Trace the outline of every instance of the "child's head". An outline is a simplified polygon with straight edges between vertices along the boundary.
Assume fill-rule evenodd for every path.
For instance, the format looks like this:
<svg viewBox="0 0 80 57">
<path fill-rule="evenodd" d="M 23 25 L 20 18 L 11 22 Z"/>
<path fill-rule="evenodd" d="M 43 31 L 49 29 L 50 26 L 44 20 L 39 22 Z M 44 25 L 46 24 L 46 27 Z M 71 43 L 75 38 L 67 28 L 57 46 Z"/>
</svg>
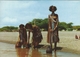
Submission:
<svg viewBox="0 0 80 57">
<path fill-rule="evenodd" d="M 23 29 L 24 27 L 23 23 L 22 25 L 21 23 L 19 26 L 20 29 Z"/>
<path fill-rule="evenodd" d="M 49 7 L 49 11 L 53 12 L 54 10 L 54 13 L 57 9 L 55 5 L 54 7 L 53 5 Z"/>
<path fill-rule="evenodd" d="M 27 29 L 32 29 L 32 24 L 28 23 L 25 25 L 26 30 Z"/>
</svg>

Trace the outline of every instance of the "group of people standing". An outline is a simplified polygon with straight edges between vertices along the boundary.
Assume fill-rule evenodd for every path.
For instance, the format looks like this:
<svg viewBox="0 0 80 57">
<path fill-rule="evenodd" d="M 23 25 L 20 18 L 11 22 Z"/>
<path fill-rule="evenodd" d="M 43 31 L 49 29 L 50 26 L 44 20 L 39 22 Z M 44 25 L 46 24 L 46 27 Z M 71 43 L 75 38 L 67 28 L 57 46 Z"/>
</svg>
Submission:
<svg viewBox="0 0 80 57">
<path fill-rule="evenodd" d="M 42 40 L 43 38 L 39 27 L 35 25 L 33 26 L 32 24 L 28 23 L 24 26 L 23 24 L 19 25 L 20 30 L 19 28 L 19 34 L 20 42 L 24 44 L 24 46 L 27 44 L 29 44 L 30 36 L 30 32 L 32 32 L 32 46 L 33 44 L 34 48 L 38 48 L 37 47 Z M 56 9 L 57 10 L 56 6 L 53 6 L 53 5 L 49 7 L 49 11 L 52 12 L 48 17 L 48 28 L 47 41 L 48 43 L 52 43 L 57 42 L 55 43 L 59 42 L 59 38 L 58 29 L 58 22 L 59 22 L 58 18 L 58 14 L 55 14 Z M 17 46 L 17 45 L 16 44 L 16 46 Z"/>
</svg>

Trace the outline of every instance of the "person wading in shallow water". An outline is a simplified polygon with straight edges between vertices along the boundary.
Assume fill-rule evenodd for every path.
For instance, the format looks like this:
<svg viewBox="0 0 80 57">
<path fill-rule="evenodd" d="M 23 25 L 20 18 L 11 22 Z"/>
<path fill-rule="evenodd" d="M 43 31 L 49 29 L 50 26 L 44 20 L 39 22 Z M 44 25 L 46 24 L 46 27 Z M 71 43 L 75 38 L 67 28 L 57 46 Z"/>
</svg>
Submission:
<svg viewBox="0 0 80 57">
<path fill-rule="evenodd" d="M 19 27 L 19 40 L 16 44 L 16 47 L 21 47 L 23 44 L 23 47 L 26 47 L 27 45 L 27 35 L 26 30 L 23 24 L 20 24 Z"/>
<path fill-rule="evenodd" d="M 50 43 L 50 47 L 52 50 L 52 43 L 54 43 L 54 48 L 56 51 L 57 42 L 59 42 L 58 27 L 58 22 L 59 22 L 58 18 L 58 14 L 55 14 L 55 11 L 58 9 L 56 7 L 52 5 L 52 6 L 49 7 L 49 11 L 53 12 L 49 15 L 48 20 L 48 33 L 47 42 Z"/>
<path fill-rule="evenodd" d="M 28 23 L 25 25 L 25 27 L 28 32 L 28 44 L 29 42 L 30 36 L 30 32 L 32 32 L 32 46 L 33 44 L 34 48 L 38 48 L 39 43 L 41 42 L 43 38 L 42 35 L 42 34 L 39 27 L 35 25 L 33 27 L 32 24 Z"/>
</svg>

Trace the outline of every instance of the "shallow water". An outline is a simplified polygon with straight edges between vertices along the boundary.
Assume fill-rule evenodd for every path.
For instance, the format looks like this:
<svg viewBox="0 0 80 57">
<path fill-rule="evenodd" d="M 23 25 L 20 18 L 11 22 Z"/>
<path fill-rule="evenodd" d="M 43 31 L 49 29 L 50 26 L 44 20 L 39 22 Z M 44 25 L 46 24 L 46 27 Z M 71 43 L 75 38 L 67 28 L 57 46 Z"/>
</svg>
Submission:
<svg viewBox="0 0 80 57">
<path fill-rule="evenodd" d="M 15 45 L 13 44 L 9 44 L 0 42 L 0 57 L 80 57 L 80 55 L 74 54 L 73 53 L 61 52 L 57 51 L 57 52 L 52 51 L 54 52 L 51 54 L 46 54 L 46 49 L 41 49 L 41 48 L 37 50 L 38 49 L 31 49 L 33 48 L 28 49 L 24 48 L 25 49 L 21 48 L 15 48 Z"/>
</svg>

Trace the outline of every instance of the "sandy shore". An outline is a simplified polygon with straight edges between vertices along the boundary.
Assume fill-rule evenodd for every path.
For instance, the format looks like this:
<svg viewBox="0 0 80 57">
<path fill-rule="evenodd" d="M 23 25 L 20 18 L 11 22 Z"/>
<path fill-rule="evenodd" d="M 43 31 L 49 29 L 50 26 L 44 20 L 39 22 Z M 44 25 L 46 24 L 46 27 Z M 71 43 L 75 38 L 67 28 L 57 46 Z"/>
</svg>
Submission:
<svg viewBox="0 0 80 57">
<path fill-rule="evenodd" d="M 57 44 L 57 51 L 65 51 L 65 52 L 71 52 L 72 53 L 80 54 L 80 39 L 75 39 L 75 35 L 78 35 L 79 36 L 80 35 L 80 31 L 61 31 L 59 33 L 60 42 Z M 18 32 L 0 32 L 0 40 L 1 42 L 14 43 L 15 44 L 18 39 Z M 44 46 L 49 45 L 49 43 L 47 43 L 47 32 L 45 31 L 45 32 L 42 32 L 43 38 L 42 42 L 39 44 L 44 45 Z M 53 47 L 54 47 L 54 44 L 53 44 Z M 31 40 L 31 39 L 30 39 Z M 31 41 L 30 42 L 31 42 Z"/>
<path fill-rule="evenodd" d="M 80 31 L 60 31 L 59 34 L 60 41 L 57 46 L 58 47 L 58 51 L 73 52 L 72 53 L 80 54 L 80 39 L 75 39 L 75 35 L 80 36 Z M 46 33 L 47 32 L 43 32 L 43 34 L 44 38 L 42 42 L 43 43 L 46 45 L 48 45 L 48 43 L 46 43 L 46 39 L 45 41 L 46 37 L 47 36 L 44 36 Z M 54 43 L 53 46 L 54 48 Z"/>
</svg>

